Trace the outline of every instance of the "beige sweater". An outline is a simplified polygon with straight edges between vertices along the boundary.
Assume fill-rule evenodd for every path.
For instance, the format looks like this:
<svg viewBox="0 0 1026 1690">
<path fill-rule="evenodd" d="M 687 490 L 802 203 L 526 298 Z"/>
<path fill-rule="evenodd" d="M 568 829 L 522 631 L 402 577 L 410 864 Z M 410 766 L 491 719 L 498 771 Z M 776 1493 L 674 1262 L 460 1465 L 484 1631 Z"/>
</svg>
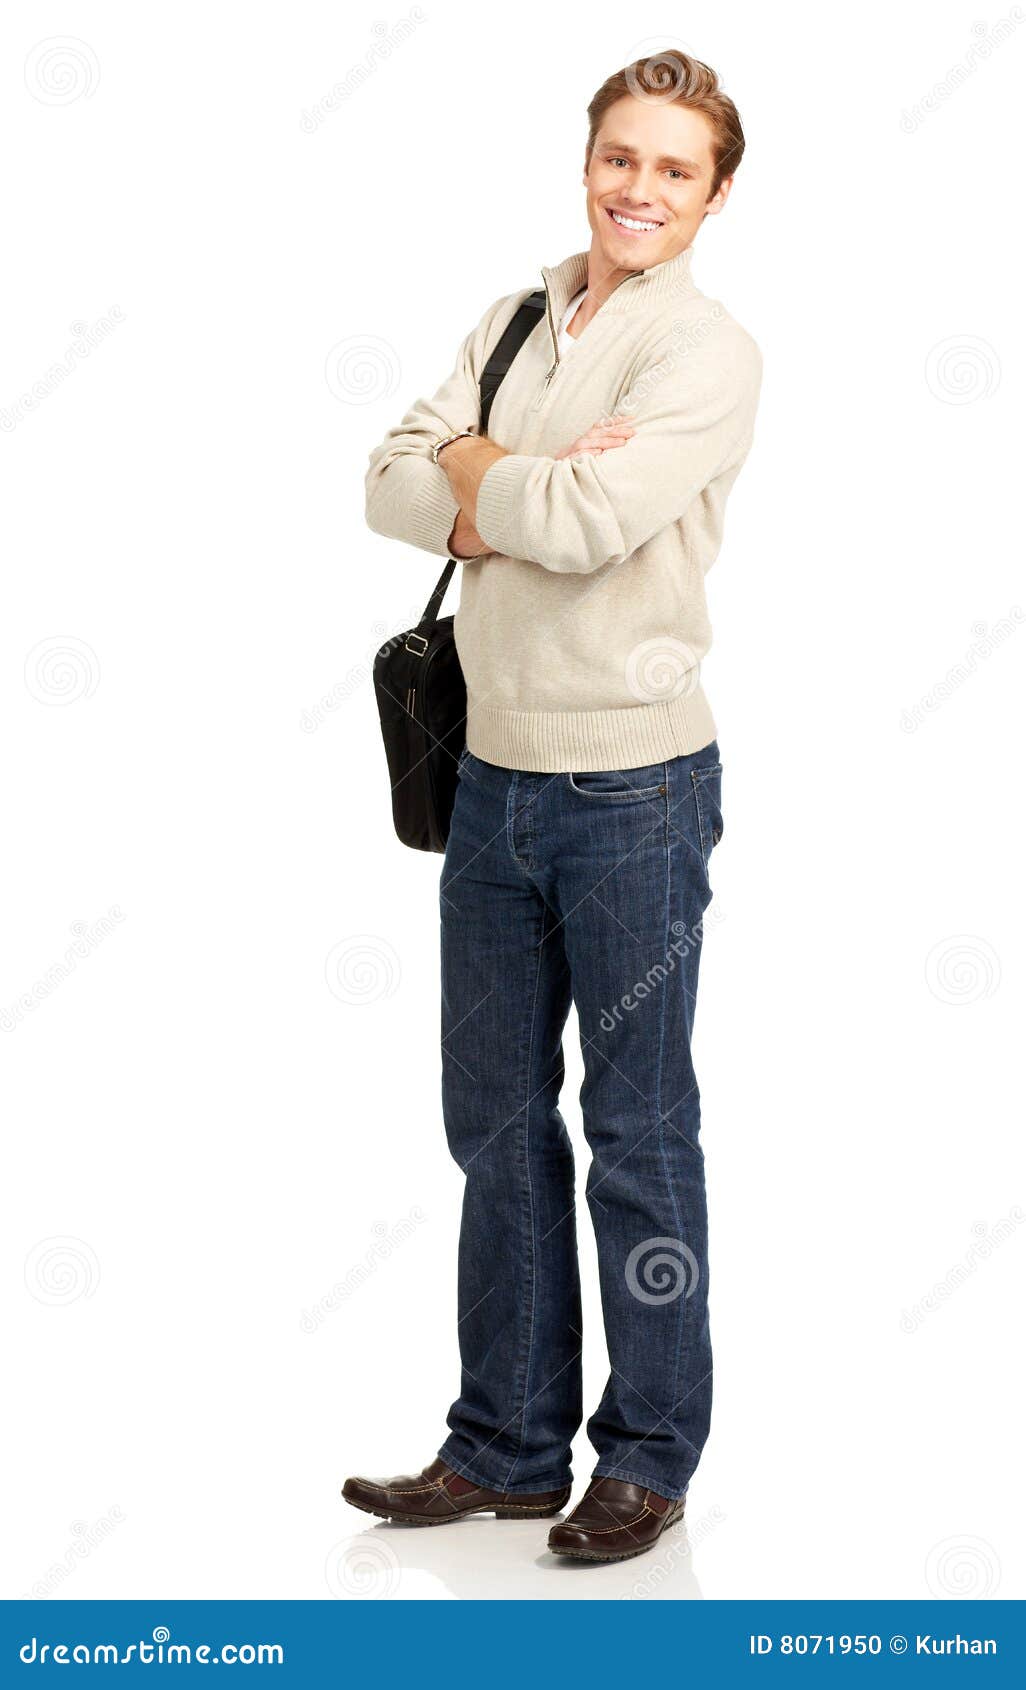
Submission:
<svg viewBox="0 0 1026 1690">
<path fill-rule="evenodd" d="M 700 681 L 700 662 L 712 642 L 703 580 L 720 547 L 727 496 L 751 445 L 761 379 L 761 355 L 751 336 L 691 281 L 691 249 L 622 281 L 568 351 L 558 352 L 555 331 L 567 302 L 587 282 L 587 255 L 582 252 L 543 272 L 548 308 L 526 342 L 495 397 L 488 435 L 511 454 L 489 466 L 478 493 L 476 526 L 491 551 L 465 563 L 454 634 L 468 689 L 467 745 L 476 756 L 503 767 L 549 772 L 637 767 L 700 750 L 715 737 L 715 724 Z M 458 508 L 444 471 L 429 458 L 432 442 L 455 429 L 480 427 L 478 381 L 489 353 L 530 287 L 495 302 L 461 346 L 454 372 L 431 399 L 419 399 L 371 456 L 366 483 L 368 524 L 376 531 L 445 557 Z M 556 461 L 553 455 L 613 412 L 628 416 L 637 430 L 627 446 Z"/>
</svg>

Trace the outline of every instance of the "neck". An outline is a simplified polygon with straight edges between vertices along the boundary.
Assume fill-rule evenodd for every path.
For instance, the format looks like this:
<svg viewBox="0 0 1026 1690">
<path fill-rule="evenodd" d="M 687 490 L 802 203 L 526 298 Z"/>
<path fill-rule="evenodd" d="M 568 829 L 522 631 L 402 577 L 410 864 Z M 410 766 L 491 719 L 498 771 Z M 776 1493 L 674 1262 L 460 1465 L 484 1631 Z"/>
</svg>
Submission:
<svg viewBox="0 0 1026 1690">
<path fill-rule="evenodd" d="M 589 315 L 594 314 L 628 276 L 637 272 L 626 269 L 612 267 L 594 236 L 588 256 L 587 294 L 581 309 L 589 308 Z"/>
</svg>

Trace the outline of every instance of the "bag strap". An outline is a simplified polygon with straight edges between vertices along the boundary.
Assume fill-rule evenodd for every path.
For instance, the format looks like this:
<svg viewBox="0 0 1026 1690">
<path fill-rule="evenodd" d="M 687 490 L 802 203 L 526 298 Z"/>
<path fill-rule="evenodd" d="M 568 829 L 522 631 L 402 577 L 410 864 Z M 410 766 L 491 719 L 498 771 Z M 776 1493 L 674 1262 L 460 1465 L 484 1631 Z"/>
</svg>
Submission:
<svg viewBox="0 0 1026 1690">
<path fill-rule="evenodd" d="M 480 379 L 481 411 L 481 433 L 486 435 L 492 406 L 496 394 L 526 338 L 536 325 L 546 308 L 546 292 L 542 289 L 532 293 L 520 305 L 488 359 Z"/>
<path fill-rule="evenodd" d="M 544 288 L 533 292 L 522 302 L 488 358 L 480 379 L 481 433 L 486 433 L 494 399 L 518 352 L 546 309 L 546 294 Z M 414 633 L 425 649 L 428 634 L 435 624 L 449 583 L 459 560 L 450 558 L 430 598 Z"/>
</svg>

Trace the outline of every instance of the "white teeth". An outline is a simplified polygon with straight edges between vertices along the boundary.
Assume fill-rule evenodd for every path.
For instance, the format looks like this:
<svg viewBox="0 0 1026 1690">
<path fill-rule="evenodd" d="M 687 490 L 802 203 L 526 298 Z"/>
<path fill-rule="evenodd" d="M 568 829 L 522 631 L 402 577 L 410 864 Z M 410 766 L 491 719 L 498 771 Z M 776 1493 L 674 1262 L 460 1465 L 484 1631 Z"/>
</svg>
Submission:
<svg viewBox="0 0 1026 1690">
<path fill-rule="evenodd" d="M 661 226 L 657 223 L 637 221 L 612 211 L 611 215 L 614 221 L 626 228 L 639 231 L 650 232 Z"/>
</svg>

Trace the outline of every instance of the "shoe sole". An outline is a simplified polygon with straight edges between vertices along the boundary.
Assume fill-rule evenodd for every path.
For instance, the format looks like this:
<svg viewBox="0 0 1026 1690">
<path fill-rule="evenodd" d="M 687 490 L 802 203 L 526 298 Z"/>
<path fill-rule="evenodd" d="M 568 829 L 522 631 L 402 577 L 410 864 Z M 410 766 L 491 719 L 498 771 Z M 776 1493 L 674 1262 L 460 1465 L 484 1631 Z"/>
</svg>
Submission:
<svg viewBox="0 0 1026 1690">
<path fill-rule="evenodd" d="M 499 1508 L 494 1505 L 483 1505 L 466 1508 L 441 1517 L 430 1517 L 385 1510 L 346 1496 L 342 1498 L 350 1505 L 377 1518 L 393 1523 L 418 1527 L 429 1527 L 450 1524 L 473 1514 L 494 1513 L 496 1519 L 528 1519 L 549 1518 L 561 1513 L 565 1503 L 558 1506 L 537 1509 L 525 1508 Z"/>
<path fill-rule="evenodd" d="M 685 1516 L 683 1507 L 667 1518 L 656 1537 L 651 1542 L 636 1548 L 611 1554 L 604 1554 L 600 1552 L 548 1545 L 550 1553 L 561 1556 L 596 1563 L 611 1563 L 624 1561 L 644 1554 L 655 1548 L 664 1532 Z"/>
</svg>

